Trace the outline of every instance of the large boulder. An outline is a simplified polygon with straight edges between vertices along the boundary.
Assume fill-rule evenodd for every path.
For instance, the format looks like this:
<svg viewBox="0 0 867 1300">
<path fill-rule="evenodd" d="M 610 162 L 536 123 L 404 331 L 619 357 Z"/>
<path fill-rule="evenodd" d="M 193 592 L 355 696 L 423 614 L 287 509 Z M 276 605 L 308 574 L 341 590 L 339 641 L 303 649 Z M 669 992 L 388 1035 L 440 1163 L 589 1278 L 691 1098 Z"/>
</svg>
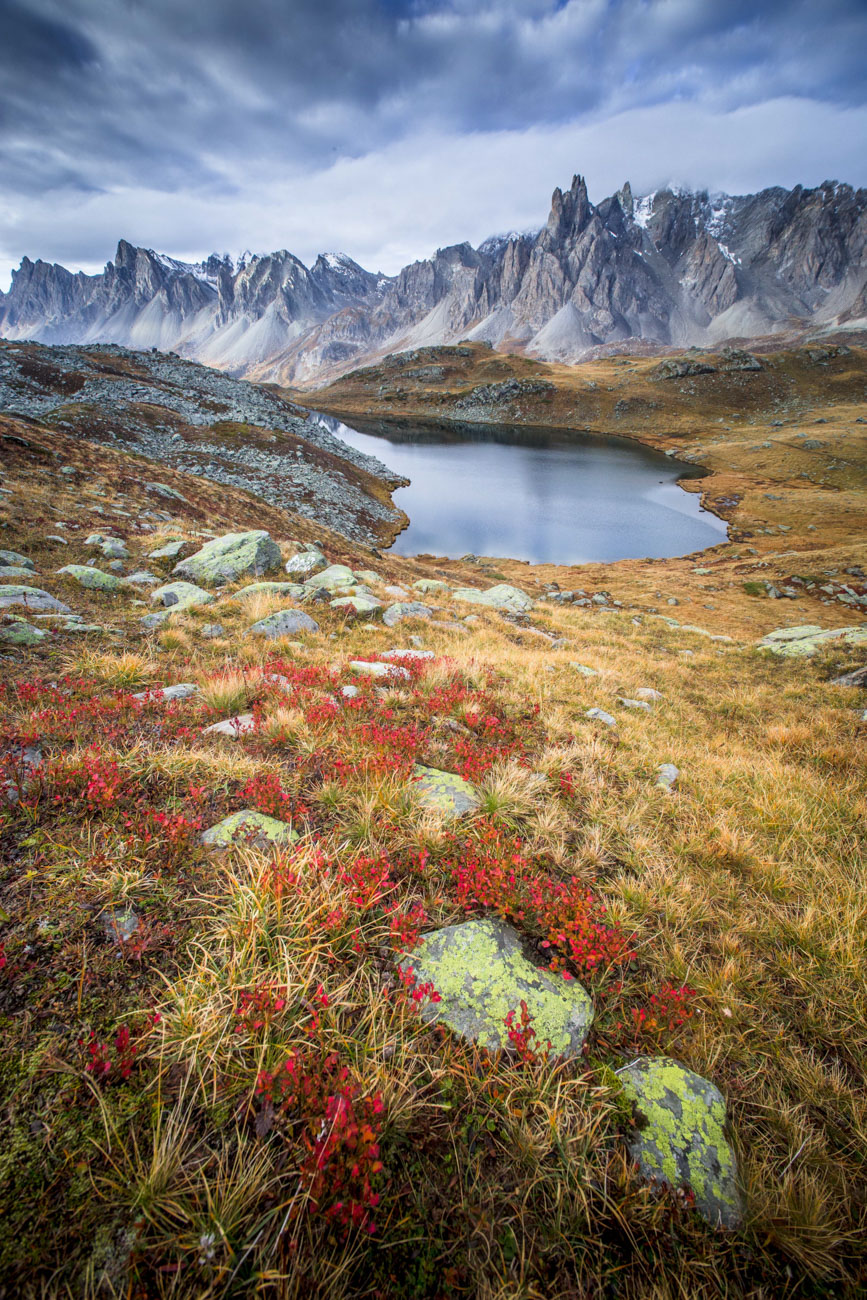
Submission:
<svg viewBox="0 0 867 1300">
<path fill-rule="evenodd" d="M 319 632 L 319 626 L 308 614 L 300 610 L 290 609 L 277 611 L 254 623 L 247 631 L 247 635 L 260 635 L 272 640 L 284 637 L 290 637 L 302 632 Z"/>
<path fill-rule="evenodd" d="M 524 954 L 518 932 L 500 920 L 486 918 L 449 926 L 425 936 L 417 947 L 400 963 L 404 972 L 412 970 L 417 984 L 431 983 L 441 1000 L 422 1002 L 422 1016 L 430 1023 L 441 1021 L 461 1037 L 492 1049 L 509 1046 L 508 1030 L 504 1022 L 511 1010 L 519 1014 L 522 999 L 528 1007 L 540 1050 L 550 1041 L 553 1053 L 567 1057 L 579 1054 L 590 1027 L 593 1013 L 591 999 L 579 984 L 555 978 L 531 963 Z"/>
<path fill-rule="evenodd" d="M 419 794 L 419 801 L 424 809 L 438 813 L 447 818 L 456 818 L 479 807 L 479 797 L 474 788 L 468 781 L 458 775 L 419 764 L 414 767 L 415 787 Z"/>
<path fill-rule="evenodd" d="M 645 1178 L 674 1187 L 688 1187 L 693 1192 L 697 1209 L 711 1225 L 735 1229 L 743 1219 L 734 1154 L 726 1138 L 726 1108 L 724 1098 L 714 1084 L 666 1057 L 643 1057 L 618 1071 L 626 1095 L 634 1104 L 641 1127 L 630 1143 L 630 1154 Z"/>
<path fill-rule="evenodd" d="M 521 613 L 533 608 L 533 601 L 525 592 L 509 584 L 501 583 L 483 591 L 472 588 L 460 588 L 454 591 L 453 598 L 460 601 L 478 604 L 502 611 L 514 613 Z"/>
<path fill-rule="evenodd" d="M 13 580 L 23 578 L 31 580 L 34 576 L 34 571 L 23 566 L 15 565 L 5 565 L 0 565 L 0 583 L 7 583 Z"/>
<path fill-rule="evenodd" d="M 124 583 L 116 575 L 104 572 L 96 568 L 84 565 L 71 564 L 58 570 L 58 574 L 64 574 L 70 576 L 84 588 L 99 591 L 110 594 L 116 594 L 123 589 Z"/>
<path fill-rule="evenodd" d="M 175 565 L 172 572 L 180 577 L 208 586 L 220 586 L 250 574 L 259 576 L 279 566 L 282 558 L 279 548 L 266 530 L 253 530 L 248 532 L 227 534 L 208 542 L 198 552 Z"/>
<path fill-rule="evenodd" d="M 842 627 L 833 629 L 823 629 L 817 625 L 803 625 L 796 627 L 778 629 L 767 634 L 757 644 L 758 648 L 782 657 L 800 658 L 813 656 L 821 649 L 834 645 L 856 645 L 867 644 L 867 625 Z"/>
</svg>

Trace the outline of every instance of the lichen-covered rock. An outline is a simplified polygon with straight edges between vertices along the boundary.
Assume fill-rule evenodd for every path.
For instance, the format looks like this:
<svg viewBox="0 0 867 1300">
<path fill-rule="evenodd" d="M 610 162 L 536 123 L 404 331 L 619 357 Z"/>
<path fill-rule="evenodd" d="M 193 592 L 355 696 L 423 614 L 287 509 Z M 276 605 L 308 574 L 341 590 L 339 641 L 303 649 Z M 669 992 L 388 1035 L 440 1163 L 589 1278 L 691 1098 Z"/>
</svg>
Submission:
<svg viewBox="0 0 867 1300">
<path fill-rule="evenodd" d="M 735 1229 L 742 1218 L 735 1157 L 726 1137 L 726 1110 L 724 1098 L 714 1084 L 666 1057 L 639 1058 L 618 1072 L 626 1095 L 634 1103 L 641 1127 L 630 1145 L 630 1154 L 646 1178 L 677 1187 L 689 1187 L 694 1194 L 697 1209 L 711 1225 Z"/>
<path fill-rule="evenodd" d="M 14 605 L 22 605 L 30 611 L 47 612 L 54 612 L 64 614 L 71 614 L 69 607 L 44 590 L 24 585 L 14 584 L 10 585 L 0 585 L 0 609 Z"/>
<path fill-rule="evenodd" d="M 284 844 L 293 842 L 298 839 L 298 835 L 291 825 L 256 810 L 246 809 L 232 814 L 202 833 L 200 839 L 203 844 L 213 848 L 225 848 L 238 841 L 246 842 Z"/>
<path fill-rule="evenodd" d="M 398 648 L 400 647 L 381 652 L 380 658 L 390 660 L 403 658 L 407 659 L 420 661 L 433 660 L 436 656 L 434 651 L 414 648 Z"/>
<path fill-rule="evenodd" d="M 234 739 L 255 729 L 255 721 L 253 713 L 238 714 L 231 718 L 210 725 L 203 729 L 203 734 L 215 734 L 227 736 Z"/>
<path fill-rule="evenodd" d="M 830 645 L 856 645 L 867 644 L 867 626 L 848 626 L 832 629 L 823 629 L 816 625 L 803 625 L 798 627 L 778 629 L 769 633 L 757 643 L 757 647 L 783 657 L 812 657 L 821 649 L 826 648 Z"/>
<path fill-rule="evenodd" d="M 270 594 L 282 596 L 293 599 L 300 599 L 304 594 L 304 587 L 300 584 L 287 582 L 263 581 L 245 586 L 233 594 L 233 599 L 239 599 L 261 594 Z"/>
<path fill-rule="evenodd" d="M 341 565 L 331 565 L 307 580 L 304 585 L 308 591 L 323 589 L 329 591 L 336 592 L 342 588 L 354 587 L 356 585 L 354 574 L 348 567 Z"/>
<path fill-rule="evenodd" d="M 110 594 L 115 594 L 123 589 L 124 584 L 117 576 L 85 565 L 72 564 L 57 570 L 58 574 L 65 574 L 71 577 L 83 587 L 87 589 L 99 591 Z"/>
<path fill-rule="evenodd" d="M 618 702 L 622 707 L 636 710 L 651 711 L 651 704 L 645 700 L 634 699 L 626 697 L 618 697 Z"/>
<path fill-rule="evenodd" d="M 570 661 L 569 666 L 572 668 L 582 676 L 591 677 L 599 675 L 598 670 L 576 661 Z"/>
<path fill-rule="evenodd" d="M 483 591 L 471 588 L 460 588 L 454 591 L 453 596 L 456 600 L 478 604 L 499 610 L 514 613 L 522 613 L 532 608 L 534 602 L 525 592 L 509 584 L 501 583 Z"/>
<path fill-rule="evenodd" d="M 353 572 L 356 581 L 363 584 L 371 584 L 376 585 L 382 582 L 381 576 L 376 571 L 368 570 L 358 570 Z"/>
<path fill-rule="evenodd" d="M 121 539 L 109 536 L 102 538 L 102 540 L 95 544 L 102 553 L 105 558 L 120 560 L 129 558 L 130 553 L 126 545 Z"/>
<path fill-rule="evenodd" d="M 441 1000 L 422 1003 L 422 1016 L 430 1023 L 443 1022 L 457 1034 L 490 1049 L 509 1046 L 508 1031 L 504 1022 L 510 1011 L 519 1013 L 522 999 L 528 1006 L 540 1048 L 550 1041 L 554 1054 L 570 1057 L 579 1053 L 592 1021 L 592 1000 L 579 984 L 556 979 L 526 959 L 518 933 L 503 921 L 487 918 L 450 926 L 425 936 L 401 964 L 404 973 L 412 969 L 417 983 L 432 983 Z"/>
<path fill-rule="evenodd" d="M 182 612 L 192 607 L 213 602 L 214 595 L 195 585 L 182 581 L 176 581 L 159 587 L 151 593 L 151 601 L 162 604 L 163 608 L 145 616 L 140 621 L 143 628 L 148 629 L 156 628 L 168 620 L 173 614 Z"/>
<path fill-rule="evenodd" d="M 11 567 L 19 567 L 31 571 L 35 571 L 35 564 L 27 557 L 19 553 L 5 549 L 0 549 L 0 565 Z"/>
<path fill-rule="evenodd" d="M 367 661 L 350 661 L 348 666 L 351 671 L 359 675 L 369 676 L 394 682 L 410 680 L 410 674 L 407 669 L 399 665 Z"/>
<path fill-rule="evenodd" d="M 383 621 L 385 625 L 391 627 L 404 620 L 417 619 L 430 619 L 433 612 L 431 608 L 419 602 L 412 601 L 410 602 L 397 602 L 389 606 L 383 614 Z"/>
<path fill-rule="evenodd" d="M 314 550 L 301 551 L 289 559 L 285 566 L 285 571 L 290 574 L 298 575 L 303 577 L 312 575 L 327 567 L 328 563 L 326 558 L 321 552 Z"/>
<path fill-rule="evenodd" d="M 459 775 L 419 764 L 414 767 L 415 787 L 419 793 L 420 804 L 427 810 L 437 812 L 448 818 L 457 818 L 479 807 L 479 797 L 472 785 Z"/>
<path fill-rule="evenodd" d="M 6 583 L 14 579 L 23 578 L 33 579 L 34 571 L 23 566 L 2 564 L 0 567 L 0 583 Z"/>
<path fill-rule="evenodd" d="M 169 701 L 188 698 L 196 694 L 199 689 L 197 685 L 192 683 L 179 683 L 161 688 L 154 688 L 133 694 L 132 698 L 138 701 L 153 700 L 165 700 Z"/>
<path fill-rule="evenodd" d="M 0 624 L 0 641 L 6 644 L 27 647 L 36 645 L 50 636 L 49 632 L 36 627 L 24 620 L 17 618 L 7 624 Z"/>
<path fill-rule="evenodd" d="M 147 571 L 137 571 L 127 576 L 126 581 L 128 585 L 145 587 L 160 583 L 159 577 Z"/>
<path fill-rule="evenodd" d="M 331 608 L 344 611 L 349 614 L 359 617 L 375 615 L 382 607 L 382 603 L 372 596 L 355 594 L 333 599 L 329 602 Z"/>
<path fill-rule="evenodd" d="M 168 542 L 162 546 L 149 553 L 149 558 L 156 559 L 177 559 L 185 547 L 188 546 L 188 542 L 183 539 L 177 539 Z"/>
<path fill-rule="evenodd" d="M 220 586 L 250 574 L 258 576 L 278 567 L 282 558 L 279 548 L 266 530 L 252 530 L 247 532 L 227 534 L 208 542 L 198 552 L 175 565 L 172 572 L 180 577 L 209 586 Z"/>
<path fill-rule="evenodd" d="M 292 636 L 302 632 L 319 632 L 319 626 L 311 617 L 301 610 L 290 609 L 277 611 L 254 623 L 247 631 L 247 635 L 261 635 L 270 640 Z"/>
<path fill-rule="evenodd" d="M 597 707 L 586 710 L 585 715 L 588 719 L 599 721 L 610 727 L 616 727 L 617 723 L 615 718 L 608 712 Z"/>
<path fill-rule="evenodd" d="M 680 775 L 679 769 L 672 763 L 661 763 L 657 769 L 657 777 L 656 786 L 671 792 L 676 785 Z"/>
<path fill-rule="evenodd" d="M 434 579 L 419 579 L 412 584 L 413 588 L 423 594 L 429 594 L 437 592 L 448 592 L 450 589 L 449 584 L 443 581 Z"/>
</svg>

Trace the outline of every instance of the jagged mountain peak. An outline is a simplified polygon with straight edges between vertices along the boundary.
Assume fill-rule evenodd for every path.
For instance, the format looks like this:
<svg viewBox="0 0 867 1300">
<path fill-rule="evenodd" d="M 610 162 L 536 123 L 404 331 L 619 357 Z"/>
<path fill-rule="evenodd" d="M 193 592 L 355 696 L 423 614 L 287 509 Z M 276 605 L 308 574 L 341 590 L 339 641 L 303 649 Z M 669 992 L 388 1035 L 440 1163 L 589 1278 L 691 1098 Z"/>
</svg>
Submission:
<svg viewBox="0 0 867 1300">
<path fill-rule="evenodd" d="M 628 180 L 611 196 L 593 204 L 584 176 L 576 172 L 568 189 L 554 191 L 547 221 L 538 231 L 491 236 L 475 248 L 465 241 L 444 247 L 390 277 L 368 271 L 343 252 L 320 253 L 310 268 L 286 248 L 269 253 L 217 254 L 190 263 L 120 239 L 114 259 L 95 277 L 24 257 L 0 303 L 0 332 L 11 338 L 32 337 L 50 342 L 102 341 L 173 350 L 250 377 L 291 382 L 325 380 L 389 351 L 473 337 L 549 359 L 574 361 L 590 348 L 634 338 L 664 344 L 711 344 L 728 337 L 789 327 L 794 318 L 816 327 L 834 323 L 858 327 L 867 295 L 867 192 L 837 181 L 739 196 L 692 191 L 674 184 L 637 196 Z"/>
</svg>

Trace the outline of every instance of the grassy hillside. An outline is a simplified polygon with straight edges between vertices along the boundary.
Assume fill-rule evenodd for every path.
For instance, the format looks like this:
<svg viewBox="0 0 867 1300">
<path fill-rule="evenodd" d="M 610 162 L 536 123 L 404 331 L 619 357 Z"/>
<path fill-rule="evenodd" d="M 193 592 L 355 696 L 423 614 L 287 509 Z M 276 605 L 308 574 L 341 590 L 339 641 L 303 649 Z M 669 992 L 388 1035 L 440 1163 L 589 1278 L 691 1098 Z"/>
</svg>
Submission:
<svg viewBox="0 0 867 1300">
<path fill-rule="evenodd" d="M 808 399 L 841 468 L 814 464 L 763 406 L 748 443 L 771 441 L 773 456 L 747 473 L 748 440 L 700 436 L 704 410 L 652 438 L 694 447 L 712 468 L 711 495 L 741 494 L 732 514 L 740 539 L 699 558 L 566 569 L 381 556 L 245 494 L 22 422 L 2 421 L 1 547 L 32 560 L 34 577 L 0 578 L 45 589 L 101 632 L 26 617 L 45 637 L 29 647 L 3 643 L 0 748 L 13 801 L 0 805 L 0 1006 L 4 1141 L 0 1146 L 0 1275 L 9 1295 L 523 1297 L 837 1296 L 864 1293 L 866 1125 L 864 692 L 832 680 L 863 663 L 865 651 L 832 642 L 812 659 L 782 659 L 754 648 L 760 635 L 784 624 L 859 625 L 864 615 L 841 599 L 864 552 L 863 359 L 820 371 L 829 393 Z M 209 534 L 266 527 L 287 558 L 314 539 L 386 604 L 395 585 L 436 612 L 391 628 L 320 602 L 303 603 L 319 628 L 268 642 L 251 624 L 298 602 L 239 578 L 148 632 L 149 586 L 94 592 L 55 570 L 100 556 L 91 531 L 125 539 L 124 570 L 168 579 L 173 561 L 150 556 L 173 537 L 194 551 Z M 398 973 L 426 933 L 467 918 L 496 915 L 517 928 L 534 962 L 591 994 L 594 1022 L 581 1054 L 564 1062 L 513 1019 L 509 1050 L 486 1052 L 430 1022 L 434 998 Z M 641 1056 L 668 1055 L 715 1083 L 725 1097 L 746 1211 L 739 1231 L 712 1230 L 695 1212 L 689 1191 L 647 1186 L 627 1155 L 635 1117 L 617 1070 Z M 299 838 L 277 849 L 240 839 L 221 853 L 200 843 L 201 831 L 246 808 L 290 824 Z M 462 774 L 477 792 L 475 810 L 453 821 L 426 806 L 414 765 Z M 519 616 L 460 602 L 454 589 L 516 581 L 537 603 Z M 549 584 L 609 591 L 622 604 L 581 608 L 540 599 Z M 796 601 L 770 599 L 763 583 L 803 576 Z M 358 672 L 352 662 L 388 662 L 404 671 L 384 680 Z M 197 687 L 187 698 L 133 697 L 176 682 Z M 251 722 L 228 736 L 205 728 L 243 713 Z M 681 771 L 673 790 L 657 784 L 662 762 Z M 400 649 L 432 651 L 431 659 L 379 657 Z M 446 584 L 426 595 L 412 588 L 422 578 Z M 651 688 L 650 708 L 623 706 Z M 154 479 L 184 500 L 145 487 Z"/>
</svg>

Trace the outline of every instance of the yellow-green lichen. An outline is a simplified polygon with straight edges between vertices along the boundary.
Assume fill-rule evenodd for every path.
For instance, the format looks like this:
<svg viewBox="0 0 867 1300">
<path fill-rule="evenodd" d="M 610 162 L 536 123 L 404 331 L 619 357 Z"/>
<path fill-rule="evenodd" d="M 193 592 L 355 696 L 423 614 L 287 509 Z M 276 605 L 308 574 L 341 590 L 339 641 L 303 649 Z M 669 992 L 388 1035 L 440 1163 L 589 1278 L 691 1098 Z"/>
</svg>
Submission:
<svg viewBox="0 0 867 1300">
<path fill-rule="evenodd" d="M 642 1058 L 619 1071 L 626 1095 L 634 1102 L 641 1128 L 630 1146 L 630 1152 L 646 1177 L 677 1187 L 686 1186 L 694 1193 L 697 1208 L 711 1224 L 735 1227 L 742 1219 L 735 1159 L 725 1135 L 726 1111 L 724 1099 L 715 1085 L 667 1058 Z"/>
<path fill-rule="evenodd" d="M 581 1049 L 592 1018 L 592 1002 L 580 984 L 557 981 L 525 958 L 517 932 L 501 921 L 486 919 L 448 927 L 427 936 L 402 964 L 405 971 L 412 967 L 418 983 L 432 983 L 441 1000 L 425 1004 L 423 1014 L 429 1022 L 441 1021 L 460 1035 L 491 1049 L 508 1046 L 508 1032 L 503 1021 L 511 1010 L 519 1011 L 522 999 L 528 1005 L 539 1045 L 549 1043 L 556 1054 L 573 1055 Z"/>
</svg>

